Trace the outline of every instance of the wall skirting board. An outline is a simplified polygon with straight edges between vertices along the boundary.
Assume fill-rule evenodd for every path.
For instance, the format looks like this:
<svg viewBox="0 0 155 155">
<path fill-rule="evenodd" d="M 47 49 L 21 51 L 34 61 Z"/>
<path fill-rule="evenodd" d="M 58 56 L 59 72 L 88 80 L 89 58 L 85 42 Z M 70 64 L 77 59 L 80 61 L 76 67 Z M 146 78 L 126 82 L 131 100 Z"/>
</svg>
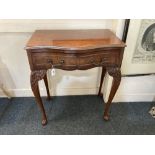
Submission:
<svg viewBox="0 0 155 155">
<path fill-rule="evenodd" d="M 150 102 L 155 101 L 155 92 L 153 93 L 144 93 L 128 94 L 120 94 L 116 95 L 113 102 L 135 102 L 144 101 L 148 101 Z M 87 89 L 80 88 L 82 89 L 76 88 L 69 88 L 63 89 L 64 88 L 57 90 L 58 92 L 57 94 L 51 93 L 53 97 L 54 96 L 59 96 L 76 95 L 92 95 L 97 94 L 97 89 L 93 88 L 85 88 Z M 14 96 L 11 97 L 33 97 L 33 93 L 32 93 L 31 89 L 16 89 L 12 90 L 8 90 L 8 93 Z M 41 89 L 41 92 L 42 96 L 46 96 L 46 91 L 43 89 Z M 0 96 L 1 98 L 6 97 L 0 89 Z"/>
<path fill-rule="evenodd" d="M 50 89 L 50 92 L 51 96 L 60 96 L 75 95 L 82 95 L 93 94 L 97 94 L 97 90 L 99 89 L 95 88 L 58 88 L 60 89 L 53 88 L 55 89 Z M 12 97 L 29 97 L 33 96 L 32 90 L 30 89 L 13 89 L 15 90 L 11 89 L 13 90 L 7 90 L 10 95 L 11 93 Z M 46 96 L 46 90 L 44 89 L 40 89 L 40 92 L 42 96 Z M 5 96 L 2 91 L 0 91 L 0 95 L 1 97 L 5 97 Z"/>
<path fill-rule="evenodd" d="M 150 102 L 155 101 L 155 75 L 146 75 L 148 76 L 129 77 L 123 77 L 122 80 L 121 84 L 116 95 L 114 99 L 114 102 L 129 102 L 148 101 Z M 78 95 L 97 94 L 98 88 L 98 87 L 94 88 L 53 88 L 50 91 L 53 96 L 59 96 L 74 95 Z M 31 89 L 12 89 L 7 91 L 14 97 L 26 97 L 33 96 Z M 41 89 L 41 94 L 42 96 L 46 96 L 46 92 L 44 88 Z M 1 97 L 5 97 L 5 95 L 0 90 L 0 95 Z M 104 94 L 105 101 L 106 101 L 109 94 Z"/>
<path fill-rule="evenodd" d="M 114 98 L 114 102 L 128 102 L 145 101 L 155 101 L 155 75 L 147 75 L 145 76 L 140 76 L 122 77 L 121 83 L 117 92 Z M 112 78 L 110 77 L 106 79 L 106 91 L 103 91 L 104 95 L 105 101 L 107 101 L 109 94 L 110 87 L 112 82 Z"/>
</svg>

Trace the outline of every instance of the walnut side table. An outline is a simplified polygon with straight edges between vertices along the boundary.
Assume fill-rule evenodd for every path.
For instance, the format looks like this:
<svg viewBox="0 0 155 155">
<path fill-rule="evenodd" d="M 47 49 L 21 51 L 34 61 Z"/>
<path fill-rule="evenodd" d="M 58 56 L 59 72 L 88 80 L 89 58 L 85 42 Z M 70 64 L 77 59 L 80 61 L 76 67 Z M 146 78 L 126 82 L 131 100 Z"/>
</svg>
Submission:
<svg viewBox="0 0 155 155">
<path fill-rule="evenodd" d="M 40 94 L 39 90 L 38 81 L 43 79 L 46 87 L 48 99 L 50 99 L 50 96 L 47 79 L 47 70 L 53 68 L 65 70 L 85 70 L 90 69 L 96 67 L 102 67 L 102 73 L 100 83 L 99 91 L 98 96 L 102 95 L 101 93 L 101 89 L 104 77 L 107 71 L 113 78 L 112 88 L 109 97 L 108 101 L 106 104 L 103 117 L 105 120 L 109 120 L 109 109 L 114 96 L 119 86 L 121 79 L 121 73 L 120 69 L 122 61 L 124 49 L 126 45 L 118 38 L 116 36 L 114 33 L 107 29 L 99 30 L 38 30 L 34 32 L 34 33 L 28 42 L 25 48 L 27 52 L 29 62 L 31 71 L 30 80 L 32 90 L 36 99 L 36 101 L 41 111 L 42 115 L 42 125 L 47 125 L 47 119 L 45 111 Z"/>
</svg>

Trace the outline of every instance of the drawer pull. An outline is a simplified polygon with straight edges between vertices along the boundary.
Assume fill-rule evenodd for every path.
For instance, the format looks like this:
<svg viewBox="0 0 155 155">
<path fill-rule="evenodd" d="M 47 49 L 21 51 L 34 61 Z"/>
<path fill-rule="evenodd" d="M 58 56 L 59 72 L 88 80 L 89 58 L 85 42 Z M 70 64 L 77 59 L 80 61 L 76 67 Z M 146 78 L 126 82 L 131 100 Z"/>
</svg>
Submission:
<svg viewBox="0 0 155 155">
<path fill-rule="evenodd" d="M 52 68 L 61 66 L 66 62 L 64 60 L 60 60 L 60 63 L 58 64 L 53 64 L 53 61 L 50 59 L 48 59 L 47 62 L 51 64 Z"/>
<path fill-rule="evenodd" d="M 51 64 L 53 64 L 53 61 L 49 59 L 46 61 Z"/>
<path fill-rule="evenodd" d="M 93 65 L 98 66 L 102 65 L 106 63 L 107 58 L 102 58 L 100 62 L 98 63 L 94 62 L 96 61 L 92 59 L 91 62 Z"/>
</svg>

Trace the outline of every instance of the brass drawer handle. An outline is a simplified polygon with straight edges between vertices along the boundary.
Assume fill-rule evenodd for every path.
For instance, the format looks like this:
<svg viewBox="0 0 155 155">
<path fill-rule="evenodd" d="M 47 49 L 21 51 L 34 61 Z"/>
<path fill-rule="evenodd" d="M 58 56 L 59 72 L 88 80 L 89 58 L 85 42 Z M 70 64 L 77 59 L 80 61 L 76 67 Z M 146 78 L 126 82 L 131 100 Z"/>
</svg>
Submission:
<svg viewBox="0 0 155 155">
<path fill-rule="evenodd" d="M 51 64 L 53 64 L 53 61 L 50 59 L 48 59 L 47 62 Z"/>
<path fill-rule="evenodd" d="M 95 60 L 94 61 L 92 58 L 91 63 L 96 66 L 100 65 L 100 63 L 96 63 Z"/>
<path fill-rule="evenodd" d="M 61 62 L 58 64 L 53 64 L 53 61 L 50 59 L 48 59 L 47 62 L 51 64 L 53 68 L 56 67 L 62 66 L 65 62 L 63 59 L 59 61 Z"/>
<path fill-rule="evenodd" d="M 96 63 L 94 59 L 91 59 L 91 63 L 96 66 L 99 66 L 105 64 L 106 61 L 107 63 L 107 58 L 102 58 L 100 62 L 98 63 Z"/>
</svg>

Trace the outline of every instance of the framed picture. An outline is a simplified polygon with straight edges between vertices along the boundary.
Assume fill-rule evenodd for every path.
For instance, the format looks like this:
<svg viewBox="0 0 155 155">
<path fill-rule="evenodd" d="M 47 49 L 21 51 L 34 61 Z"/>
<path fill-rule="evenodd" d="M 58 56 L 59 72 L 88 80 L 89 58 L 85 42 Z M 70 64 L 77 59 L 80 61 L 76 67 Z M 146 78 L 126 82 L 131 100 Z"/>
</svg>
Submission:
<svg viewBox="0 0 155 155">
<path fill-rule="evenodd" d="M 126 40 L 126 44 L 127 46 L 125 50 L 123 59 L 122 68 L 122 74 L 126 75 L 133 74 L 142 74 L 155 73 L 155 19 L 136 19 L 132 20 L 131 18 L 130 22 L 127 36 Z"/>
</svg>

